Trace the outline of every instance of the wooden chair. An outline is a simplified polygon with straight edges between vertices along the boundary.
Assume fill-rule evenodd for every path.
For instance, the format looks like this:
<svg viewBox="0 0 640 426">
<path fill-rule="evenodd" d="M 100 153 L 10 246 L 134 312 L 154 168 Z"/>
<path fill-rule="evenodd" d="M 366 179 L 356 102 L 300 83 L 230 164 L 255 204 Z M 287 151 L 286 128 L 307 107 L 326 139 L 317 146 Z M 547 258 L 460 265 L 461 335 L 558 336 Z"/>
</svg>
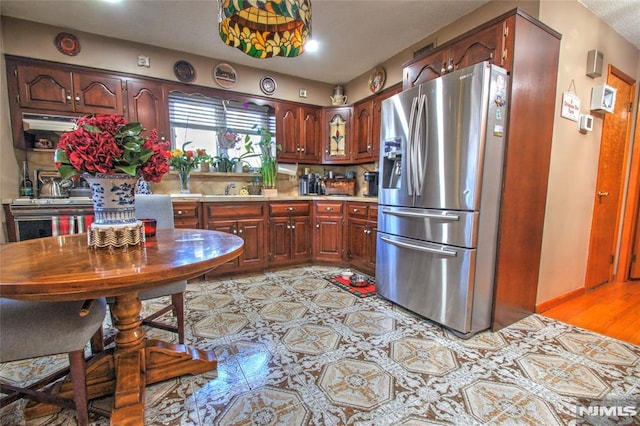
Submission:
<svg viewBox="0 0 640 426">
<path fill-rule="evenodd" d="M 78 425 L 89 425 L 86 380 L 86 363 L 84 351 L 85 347 L 95 333 L 100 330 L 106 313 L 106 302 L 104 298 L 86 302 L 81 301 L 67 302 L 31 302 L 0 298 L 0 326 L 2 334 L 2 341 L 0 345 L 0 363 L 67 353 L 70 367 L 30 385 L 23 387 L 0 381 L 0 392 L 7 394 L 0 401 L 2 407 L 19 399 L 24 398 L 68 408 L 75 409 Z M 73 400 L 48 393 L 48 385 L 58 380 L 69 373 L 73 386 Z"/>
</svg>

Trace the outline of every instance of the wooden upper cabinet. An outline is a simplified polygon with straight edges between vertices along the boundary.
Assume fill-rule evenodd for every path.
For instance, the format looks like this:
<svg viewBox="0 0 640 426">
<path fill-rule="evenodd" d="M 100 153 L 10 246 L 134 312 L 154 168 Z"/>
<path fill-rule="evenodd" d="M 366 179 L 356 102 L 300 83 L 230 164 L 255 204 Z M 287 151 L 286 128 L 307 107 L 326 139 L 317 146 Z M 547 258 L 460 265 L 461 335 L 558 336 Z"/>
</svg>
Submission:
<svg viewBox="0 0 640 426">
<path fill-rule="evenodd" d="M 367 100 L 355 104 L 353 110 L 354 131 L 353 142 L 353 160 L 371 159 L 373 156 L 373 111 L 374 103 L 373 99 L 369 98 Z"/>
<path fill-rule="evenodd" d="M 123 115 L 124 111 L 123 92 L 124 80 L 119 77 L 100 74 L 77 72 L 73 72 L 73 88 L 74 92 L 73 96 L 75 112 L 91 114 L 112 114 Z"/>
<path fill-rule="evenodd" d="M 17 80 L 19 97 L 18 101 L 20 106 L 24 108 L 42 109 L 56 111 L 73 112 L 73 84 L 72 73 L 68 71 L 51 69 L 37 66 L 33 66 L 17 65 L 14 70 Z"/>
<path fill-rule="evenodd" d="M 414 60 L 405 65 L 403 72 L 403 87 L 406 89 L 438 77 L 442 75 L 483 61 L 487 61 L 511 71 L 512 65 L 512 55 L 508 46 L 512 43 L 514 17 L 510 17 L 495 22 L 491 22 L 468 32 L 446 43 L 422 57 Z"/>
<path fill-rule="evenodd" d="M 429 54 L 404 67 L 403 72 L 403 87 L 406 89 L 441 76 L 446 70 L 447 63 L 449 62 L 449 54 L 448 50 L 440 50 Z"/>
<path fill-rule="evenodd" d="M 298 135 L 299 115 L 299 105 L 281 102 L 276 107 L 276 141 L 281 145 L 282 149 L 278 155 L 278 161 L 293 160 L 298 160 L 300 151 Z"/>
<path fill-rule="evenodd" d="M 320 107 L 304 106 L 286 102 L 279 102 L 276 107 L 276 140 L 283 147 L 278 156 L 279 162 L 295 162 L 316 163 L 320 161 L 319 148 L 321 130 L 320 125 Z"/>
<path fill-rule="evenodd" d="M 488 61 L 493 64 L 504 67 L 507 54 L 503 48 L 507 31 L 507 20 L 488 27 L 475 33 L 472 37 L 463 40 L 451 46 L 449 54 L 449 63 L 447 67 L 448 72 L 459 69 L 484 61 Z"/>
<path fill-rule="evenodd" d="M 162 84 L 156 81 L 139 79 L 132 79 L 127 81 L 127 99 L 128 111 L 127 109 L 128 120 L 134 122 L 140 122 L 147 129 L 157 129 L 160 141 L 169 139 L 168 111 L 164 94 Z"/>
<path fill-rule="evenodd" d="M 18 64 L 16 70 L 20 107 L 25 108 L 52 111 L 80 113 L 85 114 L 98 113 L 122 115 L 124 111 L 122 79 L 97 72 L 83 72 L 32 65 Z"/>
<path fill-rule="evenodd" d="M 322 122 L 323 126 L 322 134 L 323 146 L 323 163 L 331 164 L 334 163 L 348 163 L 352 158 L 352 115 L 353 107 L 337 107 L 325 108 L 323 111 L 323 118 Z"/>
<path fill-rule="evenodd" d="M 300 136 L 301 144 L 300 161 L 307 163 L 319 163 L 321 159 L 321 147 L 322 113 L 321 108 L 310 106 L 300 106 Z"/>
</svg>

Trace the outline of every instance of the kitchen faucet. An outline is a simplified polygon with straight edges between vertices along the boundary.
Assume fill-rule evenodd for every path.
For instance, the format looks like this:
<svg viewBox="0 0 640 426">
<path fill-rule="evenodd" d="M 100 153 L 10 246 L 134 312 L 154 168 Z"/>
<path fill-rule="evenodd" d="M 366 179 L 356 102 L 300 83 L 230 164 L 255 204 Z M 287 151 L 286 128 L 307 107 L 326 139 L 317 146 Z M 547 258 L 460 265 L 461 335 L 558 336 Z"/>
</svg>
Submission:
<svg viewBox="0 0 640 426">
<path fill-rule="evenodd" d="M 231 188 L 235 188 L 235 183 L 230 183 L 226 185 L 224 194 L 227 195 L 229 195 L 229 192 Z"/>
</svg>

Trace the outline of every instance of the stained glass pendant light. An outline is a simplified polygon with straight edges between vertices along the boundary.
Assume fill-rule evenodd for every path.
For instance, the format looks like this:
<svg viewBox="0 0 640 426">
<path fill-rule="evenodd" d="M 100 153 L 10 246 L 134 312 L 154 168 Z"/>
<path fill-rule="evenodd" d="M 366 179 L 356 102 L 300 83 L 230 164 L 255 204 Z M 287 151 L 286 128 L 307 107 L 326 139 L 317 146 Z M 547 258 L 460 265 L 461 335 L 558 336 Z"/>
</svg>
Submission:
<svg viewBox="0 0 640 426">
<path fill-rule="evenodd" d="M 219 0 L 219 31 L 221 38 L 225 44 L 239 49 L 248 55 L 257 58 L 268 58 L 276 56 L 295 57 L 303 54 L 305 43 L 311 34 L 311 0 Z"/>
</svg>

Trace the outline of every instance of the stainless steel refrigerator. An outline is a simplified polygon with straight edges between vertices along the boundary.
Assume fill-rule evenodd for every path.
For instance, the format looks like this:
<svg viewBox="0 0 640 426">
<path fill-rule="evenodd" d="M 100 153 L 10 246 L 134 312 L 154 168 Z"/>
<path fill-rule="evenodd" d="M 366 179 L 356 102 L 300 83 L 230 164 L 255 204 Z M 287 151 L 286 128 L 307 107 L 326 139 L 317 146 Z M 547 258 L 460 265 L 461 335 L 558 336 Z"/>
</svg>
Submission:
<svg viewBox="0 0 640 426">
<path fill-rule="evenodd" d="M 448 74 L 397 94 L 382 102 L 381 142 L 379 165 L 379 207 L 376 266 L 377 293 L 381 296 L 450 329 L 462 337 L 468 337 L 490 327 L 493 299 L 495 260 L 506 123 L 508 77 L 505 70 L 484 62 Z"/>
</svg>

